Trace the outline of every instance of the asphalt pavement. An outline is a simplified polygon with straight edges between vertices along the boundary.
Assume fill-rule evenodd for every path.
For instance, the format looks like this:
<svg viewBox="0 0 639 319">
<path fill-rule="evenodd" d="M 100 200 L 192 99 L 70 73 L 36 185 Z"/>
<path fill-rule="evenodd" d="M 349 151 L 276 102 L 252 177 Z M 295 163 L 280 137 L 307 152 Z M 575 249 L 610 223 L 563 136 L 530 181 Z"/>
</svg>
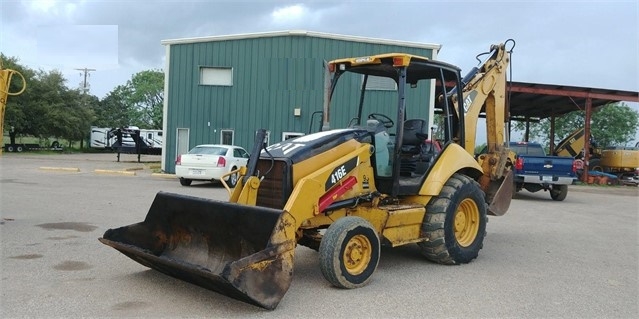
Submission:
<svg viewBox="0 0 639 319">
<path fill-rule="evenodd" d="M 321 275 L 316 252 L 304 247 L 296 248 L 294 275 L 291 287 L 275 311 L 268 311 L 172 278 L 140 265 L 96 240 L 108 229 L 143 221 L 157 191 L 164 191 L 223 200 L 229 196 L 221 185 L 198 183 L 183 188 L 173 176 L 155 174 L 160 156 L 144 156 L 140 164 L 134 155 L 124 155 L 118 163 L 114 154 L 63 154 L 49 155 L 4 153 L 0 158 L 0 233 L 1 245 L 0 318 L 96 318 L 117 317 L 162 318 L 420 318 L 464 317 L 474 318 L 639 318 L 639 252 L 638 235 L 639 193 L 636 187 L 571 186 L 564 202 L 554 202 L 546 192 L 531 193 L 524 191 L 519 193 L 505 216 L 489 218 L 488 233 L 478 259 L 466 265 L 444 266 L 425 261 L 414 245 L 395 248 L 383 248 L 379 265 L 369 285 L 353 290 L 334 289 Z"/>
</svg>

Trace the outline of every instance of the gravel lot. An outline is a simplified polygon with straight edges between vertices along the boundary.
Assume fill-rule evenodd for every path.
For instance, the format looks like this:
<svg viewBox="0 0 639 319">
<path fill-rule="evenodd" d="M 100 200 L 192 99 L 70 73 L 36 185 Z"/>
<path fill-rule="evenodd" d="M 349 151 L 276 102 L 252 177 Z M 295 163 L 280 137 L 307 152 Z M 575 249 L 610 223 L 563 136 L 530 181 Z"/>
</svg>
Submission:
<svg viewBox="0 0 639 319">
<path fill-rule="evenodd" d="M 414 318 L 418 317 L 605 318 L 639 318 L 639 270 L 638 233 L 639 193 L 636 187 L 623 188 L 571 186 L 566 201 L 552 202 L 548 193 L 520 192 L 505 217 L 490 217 L 487 236 L 478 259 L 468 265 L 444 266 L 424 261 L 415 246 L 383 249 L 379 266 L 369 286 L 354 290 L 333 289 L 323 278 L 319 269 L 317 253 L 302 246 L 296 250 L 294 279 L 288 292 L 276 310 L 267 311 L 169 277 L 140 265 L 96 240 L 108 229 L 142 221 L 158 190 L 219 199 L 227 199 L 227 192 L 220 185 L 202 184 L 182 188 L 177 180 L 152 174 L 151 162 L 159 162 L 159 157 L 144 156 L 140 165 L 134 155 L 123 155 L 119 164 L 113 154 L 41 155 L 4 153 L 0 158 L 0 188 L 1 286 L 0 318 L 35 317 L 39 318 L 114 317 L 175 318 L 179 317 L 270 318 Z M 96 173 L 95 169 L 121 171 L 127 169 L 136 174 Z M 80 170 L 52 170 L 45 166 Z"/>
</svg>

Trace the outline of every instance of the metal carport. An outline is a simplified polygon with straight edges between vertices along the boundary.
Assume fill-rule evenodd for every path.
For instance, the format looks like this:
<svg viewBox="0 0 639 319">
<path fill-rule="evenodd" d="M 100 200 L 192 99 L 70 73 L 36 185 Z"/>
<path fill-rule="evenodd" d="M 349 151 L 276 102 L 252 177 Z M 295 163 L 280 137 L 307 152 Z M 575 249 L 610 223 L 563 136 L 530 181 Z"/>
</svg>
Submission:
<svg viewBox="0 0 639 319">
<path fill-rule="evenodd" d="M 525 141 L 529 136 L 529 123 L 546 118 L 551 118 L 550 139 L 551 137 L 550 152 L 554 153 L 554 126 L 555 118 L 573 111 L 585 111 L 585 136 L 590 136 L 590 121 L 592 113 L 598 108 L 610 103 L 625 101 L 626 102 L 639 102 L 639 93 L 635 91 L 629 91 L 609 89 L 533 83 L 519 82 L 507 82 L 510 90 L 510 120 L 526 121 Z M 586 166 L 583 177 L 588 178 L 588 168 L 590 141 L 586 137 L 584 151 Z"/>
</svg>

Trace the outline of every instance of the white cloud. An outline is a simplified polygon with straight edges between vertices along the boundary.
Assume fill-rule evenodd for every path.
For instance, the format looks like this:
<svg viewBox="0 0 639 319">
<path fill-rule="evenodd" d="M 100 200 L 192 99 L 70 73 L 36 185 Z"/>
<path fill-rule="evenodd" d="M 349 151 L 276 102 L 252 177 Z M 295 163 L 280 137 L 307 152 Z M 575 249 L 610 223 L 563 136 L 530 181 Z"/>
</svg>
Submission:
<svg viewBox="0 0 639 319">
<path fill-rule="evenodd" d="M 51 11 L 55 6 L 56 4 L 56 0 L 36 0 L 34 1 L 30 1 L 29 4 L 32 9 L 47 13 Z"/>
<path fill-rule="evenodd" d="M 271 17 L 276 24 L 285 24 L 293 22 L 303 21 L 303 18 L 308 14 L 308 10 L 305 6 L 298 4 L 294 5 L 285 7 L 277 8 L 271 13 Z"/>
<path fill-rule="evenodd" d="M 27 2 L 29 8 L 38 13 L 43 14 L 59 16 L 70 17 L 75 13 L 78 7 L 78 3 L 82 4 L 86 1 L 71 1 L 45 0 L 32 0 Z"/>
</svg>

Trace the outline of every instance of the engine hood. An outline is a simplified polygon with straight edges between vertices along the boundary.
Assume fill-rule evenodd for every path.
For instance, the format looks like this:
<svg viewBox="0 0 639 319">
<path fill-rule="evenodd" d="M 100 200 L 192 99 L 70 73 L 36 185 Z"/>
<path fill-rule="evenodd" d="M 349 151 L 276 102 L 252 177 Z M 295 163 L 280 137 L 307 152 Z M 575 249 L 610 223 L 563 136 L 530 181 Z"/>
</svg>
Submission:
<svg viewBox="0 0 639 319">
<path fill-rule="evenodd" d="M 336 146 L 352 139 L 362 141 L 367 138 L 370 138 L 370 134 L 364 129 L 358 128 L 350 128 L 346 129 L 339 129 L 314 133 L 291 139 L 272 145 L 261 151 L 260 158 L 267 158 L 286 159 L 293 163 L 297 163 L 331 149 Z"/>
</svg>

